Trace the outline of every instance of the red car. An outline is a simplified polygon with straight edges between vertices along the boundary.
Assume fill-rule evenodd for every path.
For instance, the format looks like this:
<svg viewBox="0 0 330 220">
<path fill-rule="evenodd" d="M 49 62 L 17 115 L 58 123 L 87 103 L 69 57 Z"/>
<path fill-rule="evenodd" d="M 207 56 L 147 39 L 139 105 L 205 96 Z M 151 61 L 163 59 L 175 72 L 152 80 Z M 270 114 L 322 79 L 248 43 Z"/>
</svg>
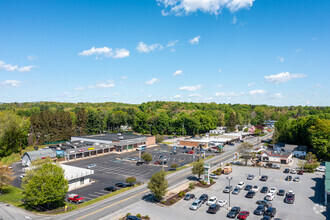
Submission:
<svg viewBox="0 0 330 220">
<path fill-rule="evenodd" d="M 301 169 L 298 173 L 298 175 L 303 175 L 303 171 Z"/>
<path fill-rule="evenodd" d="M 69 194 L 68 199 L 69 202 L 81 203 L 84 202 L 84 198 L 76 194 Z"/>
<path fill-rule="evenodd" d="M 188 151 L 188 154 L 194 154 L 194 151 Z"/>
<path fill-rule="evenodd" d="M 241 211 L 238 216 L 238 219 L 247 219 L 248 215 L 249 217 L 249 212 L 247 211 Z"/>
<path fill-rule="evenodd" d="M 153 164 L 160 164 L 160 161 L 157 161 Z"/>
</svg>

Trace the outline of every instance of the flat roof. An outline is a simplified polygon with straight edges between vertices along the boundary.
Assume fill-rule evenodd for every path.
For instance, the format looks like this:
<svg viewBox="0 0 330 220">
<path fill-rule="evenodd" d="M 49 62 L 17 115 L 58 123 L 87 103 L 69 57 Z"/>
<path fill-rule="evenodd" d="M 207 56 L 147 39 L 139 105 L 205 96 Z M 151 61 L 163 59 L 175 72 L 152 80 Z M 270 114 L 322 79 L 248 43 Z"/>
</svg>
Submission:
<svg viewBox="0 0 330 220">
<path fill-rule="evenodd" d="M 60 164 L 59 165 L 63 168 L 64 172 L 65 179 L 69 181 L 75 179 L 83 177 L 94 174 L 94 170 L 90 169 L 82 168 L 68 165 Z"/>
<path fill-rule="evenodd" d="M 141 135 L 127 134 L 123 134 L 119 135 L 115 133 L 103 133 L 101 134 L 90 135 L 82 136 L 76 136 L 73 138 L 86 138 L 96 140 L 113 141 L 117 142 L 125 140 L 135 139 L 138 138 L 143 138 L 150 137 L 152 136 L 145 135 Z M 122 137 L 122 139 L 119 139 L 119 137 Z"/>
<path fill-rule="evenodd" d="M 330 162 L 326 162 L 325 165 L 326 165 L 325 168 L 326 169 L 325 172 L 325 191 L 328 193 L 330 193 Z"/>
</svg>

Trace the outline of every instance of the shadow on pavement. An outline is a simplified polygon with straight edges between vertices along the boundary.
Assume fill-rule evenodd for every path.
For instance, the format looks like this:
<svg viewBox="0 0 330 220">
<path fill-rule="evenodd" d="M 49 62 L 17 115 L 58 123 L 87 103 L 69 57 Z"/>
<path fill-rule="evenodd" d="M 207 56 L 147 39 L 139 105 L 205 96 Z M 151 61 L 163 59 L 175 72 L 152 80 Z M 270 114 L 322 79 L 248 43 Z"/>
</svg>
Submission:
<svg viewBox="0 0 330 220">
<path fill-rule="evenodd" d="M 315 204 L 314 208 L 313 208 L 316 214 L 321 214 L 327 217 L 327 211 L 322 208 L 324 203 L 324 198 L 325 188 L 324 183 L 325 181 L 323 177 L 316 177 L 311 179 L 314 181 L 315 181 L 315 186 L 311 187 L 314 191 L 314 196 L 310 197 L 309 197 Z"/>
</svg>

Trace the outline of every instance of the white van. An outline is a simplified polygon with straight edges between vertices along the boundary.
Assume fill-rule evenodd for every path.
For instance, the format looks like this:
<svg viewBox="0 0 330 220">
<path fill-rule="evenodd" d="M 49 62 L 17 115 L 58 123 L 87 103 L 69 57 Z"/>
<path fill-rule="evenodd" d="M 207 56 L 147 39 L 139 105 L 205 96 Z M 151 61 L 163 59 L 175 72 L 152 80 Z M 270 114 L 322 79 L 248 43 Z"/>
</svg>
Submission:
<svg viewBox="0 0 330 220">
<path fill-rule="evenodd" d="M 138 151 L 140 151 L 146 149 L 147 146 L 145 145 L 140 145 L 135 149 Z"/>
</svg>

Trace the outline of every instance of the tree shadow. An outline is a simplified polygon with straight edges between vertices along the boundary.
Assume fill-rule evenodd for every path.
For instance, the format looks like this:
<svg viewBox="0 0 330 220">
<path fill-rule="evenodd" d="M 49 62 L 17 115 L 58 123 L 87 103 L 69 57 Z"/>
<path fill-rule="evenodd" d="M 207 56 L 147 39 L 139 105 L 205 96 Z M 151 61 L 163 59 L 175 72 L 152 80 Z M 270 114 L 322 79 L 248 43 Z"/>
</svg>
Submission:
<svg viewBox="0 0 330 220">
<path fill-rule="evenodd" d="M 150 203 L 157 203 L 158 202 L 156 198 L 150 193 L 148 194 L 143 196 L 142 199 L 144 201 Z"/>
</svg>

